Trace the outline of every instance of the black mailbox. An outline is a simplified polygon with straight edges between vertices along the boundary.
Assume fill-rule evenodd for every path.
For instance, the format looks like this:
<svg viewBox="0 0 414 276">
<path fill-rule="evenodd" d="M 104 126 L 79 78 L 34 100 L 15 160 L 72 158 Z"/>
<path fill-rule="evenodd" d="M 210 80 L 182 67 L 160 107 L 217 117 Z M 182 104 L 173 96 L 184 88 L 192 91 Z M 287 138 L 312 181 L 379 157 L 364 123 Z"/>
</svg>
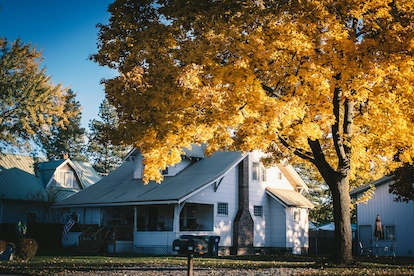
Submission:
<svg viewBox="0 0 414 276">
<path fill-rule="evenodd" d="M 178 239 L 174 240 L 172 251 L 176 251 L 180 254 L 200 254 L 198 255 L 208 254 L 209 245 L 208 242 L 203 237 L 199 236 L 183 236 Z"/>
</svg>

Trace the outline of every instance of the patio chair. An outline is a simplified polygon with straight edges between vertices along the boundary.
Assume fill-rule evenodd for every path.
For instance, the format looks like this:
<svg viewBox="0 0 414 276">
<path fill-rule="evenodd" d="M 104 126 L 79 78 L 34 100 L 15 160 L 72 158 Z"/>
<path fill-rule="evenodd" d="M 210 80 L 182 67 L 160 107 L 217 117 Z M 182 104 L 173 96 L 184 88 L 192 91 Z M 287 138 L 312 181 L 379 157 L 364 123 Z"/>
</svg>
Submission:
<svg viewBox="0 0 414 276">
<path fill-rule="evenodd" d="M 389 251 L 387 247 L 385 250 L 385 255 L 388 256 L 392 257 L 396 257 L 395 250 L 395 244 L 391 244 Z"/>
<path fill-rule="evenodd" d="M 360 255 L 363 256 L 370 256 L 372 254 L 372 250 L 369 248 L 364 248 L 362 242 L 359 242 Z"/>
</svg>

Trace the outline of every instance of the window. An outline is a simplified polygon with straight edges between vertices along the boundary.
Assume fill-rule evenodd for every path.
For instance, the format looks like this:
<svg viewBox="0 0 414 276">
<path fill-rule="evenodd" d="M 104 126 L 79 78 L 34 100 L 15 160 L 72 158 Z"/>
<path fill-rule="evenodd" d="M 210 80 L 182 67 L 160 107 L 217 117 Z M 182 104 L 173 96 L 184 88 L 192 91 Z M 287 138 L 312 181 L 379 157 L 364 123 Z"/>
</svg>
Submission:
<svg viewBox="0 0 414 276">
<path fill-rule="evenodd" d="M 259 163 L 253 163 L 252 166 L 252 180 L 259 180 Z"/>
<path fill-rule="evenodd" d="M 263 207 L 261 206 L 254 206 L 254 216 L 262 217 L 263 215 Z"/>
<path fill-rule="evenodd" d="M 283 173 L 279 172 L 277 174 L 277 179 L 281 180 L 282 178 L 282 174 Z"/>
<path fill-rule="evenodd" d="M 261 180 L 264 182 L 266 182 L 267 178 L 266 177 L 266 168 L 265 167 L 261 167 Z"/>
<path fill-rule="evenodd" d="M 394 241 L 396 240 L 395 233 L 395 226 L 391 225 L 386 225 L 383 227 L 384 239 L 385 240 Z"/>
<path fill-rule="evenodd" d="M 73 172 L 71 171 L 60 171 L 59 174 L 59 178 L 58 180 L 59 184 L 63 186 L 68 188 L 72 188 L 73 186 Z"/>
<path fill-rule="evenodd" d="M 294 210 L 293 216 L 294 214 L 294 220 L 296 221 L 300 221 L 300 210 L 299 210 L 295 209 L 297 210 Z"/>
<path fill-rule="evenodd" d="M 218 203 L 217 206 L 217 214 L 222 215 L 228 215 L 228 203 Z"/>
<path fill-rule="evenodd" d="M 164 170 L 162 170 L 162 175 L 168 175 L 168 167 Z"/>
</svg>

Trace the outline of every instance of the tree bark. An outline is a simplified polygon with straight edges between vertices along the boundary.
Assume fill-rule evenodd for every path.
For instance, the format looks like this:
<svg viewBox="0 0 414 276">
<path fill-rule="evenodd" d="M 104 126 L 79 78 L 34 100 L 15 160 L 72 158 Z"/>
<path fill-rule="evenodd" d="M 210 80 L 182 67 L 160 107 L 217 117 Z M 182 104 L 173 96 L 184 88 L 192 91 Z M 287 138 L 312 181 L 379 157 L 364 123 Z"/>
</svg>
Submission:
<svg viewBox="0 0 414 276">
<path fill-rule="evenodd" d="M 350 172 L 350 168 L 346 162 L 339 166 L 337 170 L 333 169 L 329 163 L 326 160 L 320 144 L 318 140 L 308 140 L 308 143 L 312 151 L 314 158 L 311 162 L 315 165 L 329 187 L 332 193 L 334 210 L 334 222 L 335 226 L 334 239 L 334 251 L 331 256 L 331 260 L 336 263 L 347 263 L 353 261 L 352 252 L 352 236 L 350 214 L 349 176 Z"/>
<path fill-rule="evenodd" d="M 332 194 L 333 198 L 335 231 L 334 234 L 334 250 L 331 256 L 332 261 L 339 263 L 347 263 L 353 260 L 352 253 L 352 235 L 350 213 L 349 179 L 349 177 L 345 176 L 338 179 L 333 183 L 329 184 Z"/>
</svg>

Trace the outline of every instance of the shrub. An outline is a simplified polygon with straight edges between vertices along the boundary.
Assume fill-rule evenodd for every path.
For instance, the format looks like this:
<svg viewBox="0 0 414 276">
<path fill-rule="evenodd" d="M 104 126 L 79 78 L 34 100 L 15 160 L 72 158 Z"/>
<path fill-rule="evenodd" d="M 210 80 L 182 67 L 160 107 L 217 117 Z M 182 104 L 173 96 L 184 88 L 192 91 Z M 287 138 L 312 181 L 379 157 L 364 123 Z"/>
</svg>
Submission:
<svg viewBox="0 0 414 276">
<path fill-rule="evenodd" d="M 3 252 L 6 248 L 6 242 L 4 240 L 0 240 L 0 252 Z"/>
<path fill-rule="evenodd" d="M 30 259 L 35 256 L 36 253 L 38 249 L 38 245 L 36 241 L 33 239 L 27 238 L 23 238 L 19 243 L 17 247 L 17 254 L 18 258 L 25 261 Z"/>
</svg>

